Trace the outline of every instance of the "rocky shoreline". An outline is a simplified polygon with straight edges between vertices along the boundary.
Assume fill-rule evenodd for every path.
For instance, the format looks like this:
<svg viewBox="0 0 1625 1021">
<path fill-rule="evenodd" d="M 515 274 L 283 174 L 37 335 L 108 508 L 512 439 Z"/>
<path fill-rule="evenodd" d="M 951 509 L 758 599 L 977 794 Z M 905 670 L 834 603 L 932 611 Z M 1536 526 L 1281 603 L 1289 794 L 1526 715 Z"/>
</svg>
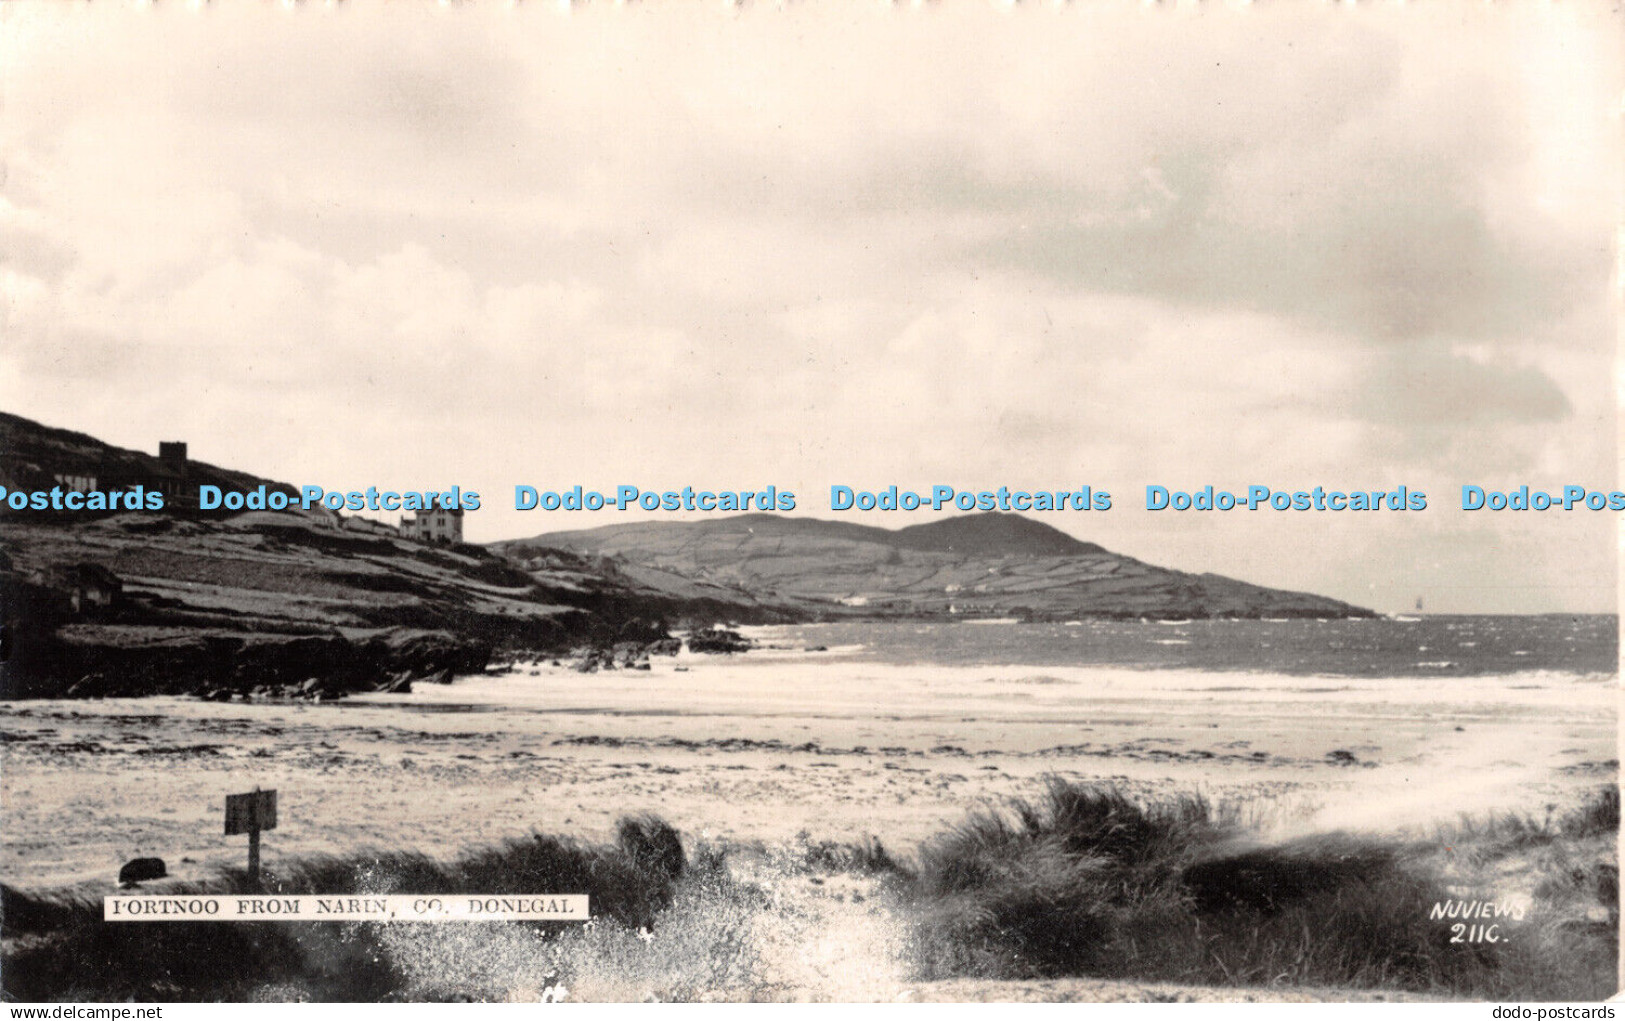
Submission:
<svg viewBox="0 0 1625 1021">
<path fill-rule="evenodd" d="M 5 610 L 0 661 L 0 699 L 87 698 L 181 695 L 216 700 L 331 700 L 362 692 L 409 691 L 412 685 L 483 673 L 497 660 L 573 656 L 586 669 L 647 667 L 649 657 L 680 651 L 666 620 L 697 626 L 726 617 L 710 600 L 691 601 L 641 592 L 573 557 L 530 572 L 477 546 L 440 546 L 256 522 L 158 522 L 127 518 L 67 525 L 17 525 L 0 537 L 0 606 Z M 736 633 L 700 628 L 695 651 L 737 651 L 750 646 Z"/>
<path fill-rule="evenodd" d="M 672 637 L 662 632 L 645 641 L 618 641 L 611 645 L 587 645 L 571 650 L 571 669 L 583 673 L 618 669 L 651 670 L 651 656 L 676 656 L 686 646 L 689 652 L 707 654 L 729 654 L 748 651 L 756 647 L 755 643 L 734 631 L 719 627 L 693 629 L 685 638 Z"/>
<path fill-rule="evenodd" d="M 212 701 L 332 700 L 363 692 L 409 692 L 418 683 L 443 684 L 493 668 L 491 644 L 445 631 L 400 627 L 354 635 L 337 633 L 313 634 L 245 633 L 140 625 L 69 625 L 24 643 L 26 654 L 12 660 L 4 697 L 78 699 L 164 695 L 194 696 Z M 686 647 L 696 653 L 729 654 L 754 648 L 752 641 L 724 628 L 704 628 L 683 638 L 662 634 L 649 638 L 575 646 L 564 658 L 576 672 L 651 669 L 651 656 L 676 656 Z"/>
<path fill-rule="evenodd" d="M 439 614 L 451 627 L 355 626 L 356 606 L 327 606 L 314 618 L 254 616 L 144 591 L 128 592 L 125 579 L 100 562 L 54 560 L 42 568 L 19 570 L 0 552 L 0 597 L 12 614 L 6 625 L 0 668 L 0 699 L 77 699 L 177 695 L 217 701 L 327 701 L 365 692 L 409 692 L 416 683 L 445 683 L 489 670 L 495 656 L 503 660 L 568 657 L 577 671 L 650 669 L 650 656 L 676 655 L 685 645 L 661 618 L 624 617 L 618 621 L 582 608 L 521 620 L 471 612 L 466 602 L 447 601 L 445 591 L 419 582 L 422 594 L 450 602 Z M 686 638 L 690 651 L 719 654 L 746 651 L 753 643 L 722 627 L 694 627 Z M 483 579 L 495 573 L 483 559 L 475 561 Z"/>
<path fill-rule="evenodd" d="M 444 631 L 400 627 L 353 635 L 238 632 L 137 625 L 69 625 L 19 643 L 18 655 L 7 663 L 6 698 L 90 698 L 153 695 L 192 695 L 218 701 L 259 698 L 330 699 L 365 691 L 406 691 L 417 682 L 449 683 L 456 676 L 483 672 L 491 656 L 490 644 Z"/>
</svg>

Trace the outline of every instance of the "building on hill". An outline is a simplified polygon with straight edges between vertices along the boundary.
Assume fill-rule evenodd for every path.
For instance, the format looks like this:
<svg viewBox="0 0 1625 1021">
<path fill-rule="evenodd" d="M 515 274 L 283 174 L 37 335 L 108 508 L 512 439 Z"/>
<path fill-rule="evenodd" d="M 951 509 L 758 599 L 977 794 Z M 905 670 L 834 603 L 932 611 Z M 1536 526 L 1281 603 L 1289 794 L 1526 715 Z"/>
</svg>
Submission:
<svg viewBox="0 0 1625 1021">
<path fill-rule="evenodd" d="M 88 493 L 96 491 L 98 481 L 97 476 L 89 474 L 68 473 L 54 473 L 53 477 L 56 483 L 69 492 Z"/>
<path fill-rule="evenodd" d="M 95 609 L 115 607 L 123 598 L 123 582 L 112 572 L 97 563 L 77 563 L 69 565 L 53 565 L 34 572 L 31 580 L 35 583 L 64 593 L 74 614 L 88 613 Z"/>
<path fill-rule="evenodd" d="M 145 492 L 157 492 L 163 496 L 165 509 L 196 510 L 198 505 L 198 482 L 216 482 L 216 477 L 189 460 L 188 445 L 185 441 L 161 441 L 156 456 L 110 447 L 90 437 L 41 429 L 30 422 L 21 430 L 6 420 L 19 421 L 0 412 L 0 486 L 16 491 L 59 489 L 68 493 L 123 493 L 139 487 Z"/>
<path fill-rule="evenodd" d="M 127 455 L 105 455 L 98 474 L 101 488 L 107 491 L 128 490 L 138 485 L 145 489 L 163 494 L 165 509 L 196 509 L 198 502 L 196 487 L 188 484 L 191 475 L 186 443 L 165 441 L 159 443 L 159 455 L 156 459 L 146 458 L 135 459 Z"/>
<path fill-rule="evenodd" d="M 368 518 L 357 516 L 350 516 L 342 519 L 341 528 L 346 531 L 370 535 L 393 536 L 401 534 L 401 529 L 392 527 L 385 523 Z"/>
<path fill-rule="evenodd" d="M 418 541 L 448 544 L 463 542 L 463 521 L 465 512 L 461 509 L 449 509 L 437 507 L 427 510 L 422 510 L 403 516 L 400 525 L 400 535 Z"/>
<path fill-rule="evenodd" d="M 166 507 L 177 508 L 196 508 L 198 501 L 195 487 L 188 486 L 190 474 L 187 443 L 183 441 L 160 441 L 158 463 L 148 486 L 163 493 Z"/>
<path fill-rule="evenodd" d="M 319 527 L 340 530 L 344 528 L 346 519 L 338 512 L 319 503 L 307 509 L 298 509 L 298 513 Z"/>
</svg>

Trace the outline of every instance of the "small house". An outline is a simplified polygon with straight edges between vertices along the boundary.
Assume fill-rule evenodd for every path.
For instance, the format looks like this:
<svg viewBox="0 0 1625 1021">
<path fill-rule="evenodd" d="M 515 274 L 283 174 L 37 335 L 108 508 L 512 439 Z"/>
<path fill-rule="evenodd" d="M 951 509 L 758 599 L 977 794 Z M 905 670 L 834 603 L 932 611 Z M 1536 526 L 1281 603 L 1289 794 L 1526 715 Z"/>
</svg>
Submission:
<svg viewBox="0 0 1625 1021">
<path fill-rule="evenodd" d="M 459 508 L 449 509 L 437 507 L 418 511 L 403 517 L 400 526 L 400 534 L 404 537 L 418 541 L 446 544 L 462 543 L 463 539 L 463 521 L 465 512 Z"/>
<path fill-rule="evenodd" d="M 73 614 L 83 614 L 94 608 L 110 608 L 122 601 L 122 582 L 113 572 L 96 563 L 78 563 L 70 565 L 54 565 L 35 572 L 34 583 L 66 593 Z"/>
<path fill-rule="evenodd" d="M 400 534 L 400 530 L 385 523 L 368 518 L 356 516 L 342 518 L 341 528 L 346 531 L 371 535 L 388 536 L 392 537 Z"/>
</svg>

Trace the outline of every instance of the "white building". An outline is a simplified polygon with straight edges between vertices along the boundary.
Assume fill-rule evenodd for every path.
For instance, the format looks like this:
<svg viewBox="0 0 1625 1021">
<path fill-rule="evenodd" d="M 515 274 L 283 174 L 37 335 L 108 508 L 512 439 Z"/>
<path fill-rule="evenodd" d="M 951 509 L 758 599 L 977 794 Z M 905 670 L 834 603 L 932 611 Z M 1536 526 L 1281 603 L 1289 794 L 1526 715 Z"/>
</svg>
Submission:
<svg viewBox="0 0 1625 1021">
<path fill-rule="evenodd" d="M 463 520 L 465 512 L 461 509 L 436 508 L 414 512 L 403 517 L 400 524 L 400 534 L 404 537 L 418 541 L 448 544 L 463 542 Z"/>
</svg>

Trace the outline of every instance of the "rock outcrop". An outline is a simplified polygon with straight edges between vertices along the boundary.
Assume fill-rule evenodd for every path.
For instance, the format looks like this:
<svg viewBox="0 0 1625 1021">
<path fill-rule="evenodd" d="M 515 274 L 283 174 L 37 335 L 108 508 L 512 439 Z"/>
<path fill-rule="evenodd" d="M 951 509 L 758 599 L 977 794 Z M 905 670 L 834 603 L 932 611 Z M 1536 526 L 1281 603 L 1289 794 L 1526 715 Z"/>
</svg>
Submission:
<svg viewBox="0 0 1625 1021">
<path fill-rule="evenodd" d="M 482 547 L 415 542 L 370 519 L 281 511 L 204 511 L 182 500 L 160 511 L 43 512 L 0 511 L 0 698 L 166 694 L 193 694 L 217 700 L 263 697 L 335 698 L 357 690 L 409 691 L 414 683 L 440 683 L 483 670 L 491 652 L 553 655 L 582 643 L 606 649 L 613 663 L 646 664 L 653 644 L 668 641 L 668 619 L 788 619 L 735 590 L 676 582 L 658 572 L 624 572 L 601 558 L 548 551 L 535 563 L 523 563 Z M 68 474 L 120 485 L 149 479 L 169 462 L 0 411 L 0 483 L 13 489 L 50 488 Z M 189 459 L 183 489 L 203 482 L 227 490 L 297 492 L 286 484 Z M 635 643 L 635 656 L 614 652 L 617 643 Z"/>
<path fill-rule="evenodd" d="M 141 882 L 164 878 L 168 875 L 166 864 L 163 859 L 154 857 L 135 858 L 121 866 L 117 881 L 122 886 L 131 886 Z"/>
<path fill-rule="evenodd" d="M 57 697 L 78 698 L 123 697 L 154 694 L 195 695 L 218 701 L 247 696 L 316 699 L 335 698 L 359 691 L 400 690 L 414 681 L 446 682 L 456 676 L 483 671 L 492 649 L 486 643 L 444 631 L 394 628 L 348 636 L 335 632 L 316 634 L 283 634 L 131 625 L 75 624 L 19 636 L 0 683 L 0 698 Z"/>
<path fill-rule="evenodd" d="M 747 651 L 754 647 L 752 642 L 736 632 L 719 627 L 714 627 L 692 631 L 687 640 L 689 651 L 697 653 L 728 654 Z"/>
</svg>

